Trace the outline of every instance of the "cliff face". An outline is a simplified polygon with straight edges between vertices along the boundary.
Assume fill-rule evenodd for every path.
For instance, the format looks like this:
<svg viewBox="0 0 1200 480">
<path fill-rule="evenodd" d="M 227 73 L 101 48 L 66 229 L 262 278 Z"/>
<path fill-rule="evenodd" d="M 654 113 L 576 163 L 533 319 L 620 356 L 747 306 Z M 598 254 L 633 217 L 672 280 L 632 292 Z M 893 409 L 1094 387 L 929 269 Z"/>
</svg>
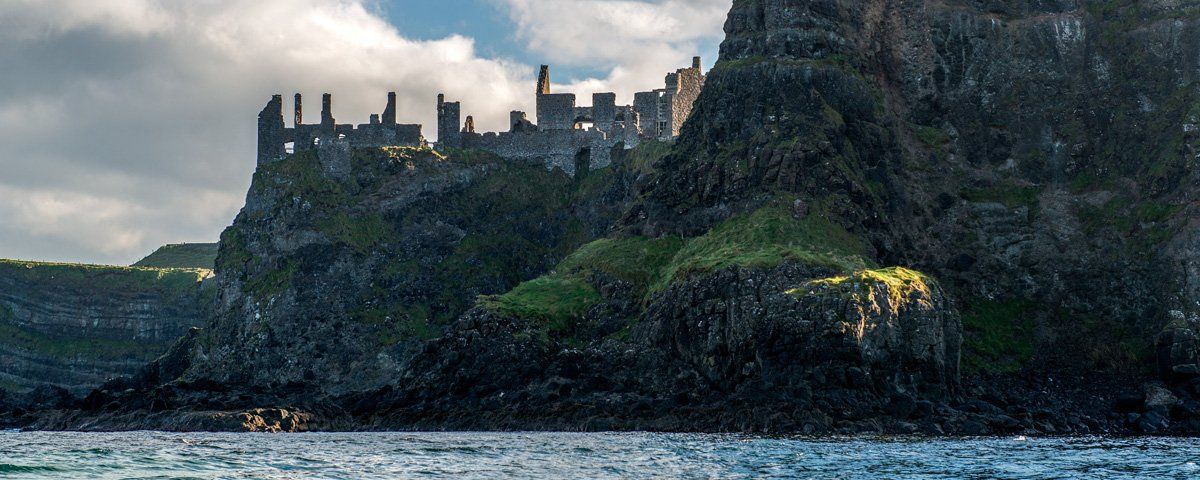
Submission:
<svg viewBox="0 0 1200 480">
<path fill-rule="evenodd" d="M 75 394 L 84 394 L 112 378 L 130 374 L 162 353 L 191 327 L 199 326 L 207 316 L 206 304 L 200 283 L 210 272 L 194 270 L 172 270 L 51 264 L 0 260 L 0 355 L 0 386 L 11 391 L 25 391 L 43 385 L 62 387 Z"/>
<path fill-rule="evenodd" d="M 110 428 L 179 426 L 166 411 L 192 418 L 198 410 L 259 412 L 258 407 L 300 407 L 308 428 L 547 428 L 942 433 L 1194 431 L 1200 426 L 1197 239 L 1195 225 L 1200 1 L 737 0 L 730 14 L 721 56 L 675 146 L 645 145 L 608 168 L 570 179 L 561 173 L 463 150 L 445 156 L 414 149 L 345 150 L 329 147 L 260 167 L 242 213 L 222 238 L 217 321 L 132 382 L 112 384 L 90 395 L 81 411 L 41 423 L 62 428 L 103 417 Z"/>
<path fill-rule="evenodd" d="M 968 353 L 976 365 L 1034 365 L 1048 361 L 1087 368 L 1139 370 L 1151 354 L 1148 341 L 1173 312 L 1193 319 L 1196 304 L 1194 231 L 1196 178 L 1197 60 L 1194 54 L 1200 35 L 1196 2 L 736 1 L 726 26 L 728 37 L 680 146 L 662 164 L 663 177 L 646 190 L 647 202 L 624 222 L 632 228 L 651 233 L 701 231 L 728 215 L 763 202 L 763 191 L 785 190 L 836 204 L 835 220 L 868 241 L 882 262 L 914 266 L 943 280 L 966 311 Z M 997 329 L 1011 329 L 1020 340 L 996 350 L 984 344 Z M 991 321 L 997 312 L 1020 317 L 1000 326 Z"/>
<path fill-rule="evenodd" d="M 605 206 L 594 205 L 607 191 L 612 180 L 582 173 L 573 179 L 559 170 L 551 172 L 533 162 L 512 162 L 473 152 L 461 152 L 448 158 L 427 150 L 404 148 L 353 150 L 333 147 L 300 154 L 258 169 L 244 209 L 223 236 L 217 265 L 220 273 L 217 321 L 196 341 L 195 364 L 184 378 L 236 385 L 277 386 L 292 383 L 317 385 L 332 393 L 378 388 L 393 381 L 419 342 L 440 335 L 442 328 L 470 307 L 478 295 L 501 293 L 551 267 L 556 260 L 607 228 Z"/>
</svg>

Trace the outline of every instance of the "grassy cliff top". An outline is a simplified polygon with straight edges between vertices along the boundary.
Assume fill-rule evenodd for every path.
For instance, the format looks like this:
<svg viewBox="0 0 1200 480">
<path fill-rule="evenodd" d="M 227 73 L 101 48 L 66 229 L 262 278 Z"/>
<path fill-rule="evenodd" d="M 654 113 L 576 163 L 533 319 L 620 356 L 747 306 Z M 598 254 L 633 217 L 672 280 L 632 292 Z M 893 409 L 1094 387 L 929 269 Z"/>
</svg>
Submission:
<svg viewBox="0 0 1200 480">
<path fill-rule="evenodd" d="M 218 249 L 218 243 L 186 243 L 165 245 L 131 266 L 136 267 L 195 269 L 213 269 L 217 255 Z"/>
<path fill-rule="evenodd" d="M 51 284 L 57 286 L 117 291 L 158 290 L 180 290 L 192 287 L 212 274 L 211 269 L 187 268 L 166 268 L 132 267 L 44 262 L 0 259 L 0 277 L 11 278 L 33 285 L 42 284 Z"/>
</svg>

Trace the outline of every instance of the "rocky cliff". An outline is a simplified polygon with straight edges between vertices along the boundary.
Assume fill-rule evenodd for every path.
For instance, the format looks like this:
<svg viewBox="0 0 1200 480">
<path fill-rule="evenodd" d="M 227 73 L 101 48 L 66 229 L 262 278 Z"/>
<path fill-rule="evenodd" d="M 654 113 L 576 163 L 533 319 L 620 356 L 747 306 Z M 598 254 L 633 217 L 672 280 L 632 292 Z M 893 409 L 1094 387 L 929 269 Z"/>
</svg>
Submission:
<svg viewBox="0 0 1200 480">
<path fill-rule="evenodd" d="M 40 386 L 54 386 L 82 395 L 113 377 L 130 374 L 162 353 L 191 327 L 200 326 L 207 316 L 207 299 L 203 297 L 201 282 L 211 274 L 206 270 L 174 270 L 55 264 L 2 260 L 0 264 L 0 386 L 11 392 L 24 392 Z"/>
<path fill-rule="evenodd" d="M 676 145 L 646 144 L 606 169 L 567 175 L 468 151 L 322 149 L 265 166 L 256 173 L 246 207 L 223 237 L 217 266 L 221 281 L 216 322 L 137 377 L 93 392 L 77 411 L 39 417 L 34 425 L 55 428 L 196 428 L 198 415 L 225 429 L 217 418 L 274 419 L 288 428 L 516 428 L 948 433 L 1194 432 L 1200 423 L 1196 207 L 1200 1 L 737 0 L 730 13 L 721 55 Z"/>
</svg>

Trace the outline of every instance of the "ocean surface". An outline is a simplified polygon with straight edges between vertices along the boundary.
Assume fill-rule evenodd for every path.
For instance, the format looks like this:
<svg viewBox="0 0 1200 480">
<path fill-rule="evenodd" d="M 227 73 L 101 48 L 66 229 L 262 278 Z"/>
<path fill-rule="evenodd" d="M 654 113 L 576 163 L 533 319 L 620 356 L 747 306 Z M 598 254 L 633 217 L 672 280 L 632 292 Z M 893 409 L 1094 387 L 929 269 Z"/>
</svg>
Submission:
<svg viewBox="0 0 1200 480">
<path fill-rule="evenodd" d="M 0 479 L 276 479 L 517 478 L 576 479 L 609 478 L 689 478 L 710 479 L 767 478 L 977 478 L 982 479 L 1073 478 L 1200 478 L 1200 439 L 1117 439 L 1093 438 L 940 440 L 890 438 L 868 439 L 806 439 L 716 435 L 668 434 L 450 433 L 250 434 L 177 434 L 142 432 L 114 434 L 45 433 L 0 433 Z"/>
</svg>

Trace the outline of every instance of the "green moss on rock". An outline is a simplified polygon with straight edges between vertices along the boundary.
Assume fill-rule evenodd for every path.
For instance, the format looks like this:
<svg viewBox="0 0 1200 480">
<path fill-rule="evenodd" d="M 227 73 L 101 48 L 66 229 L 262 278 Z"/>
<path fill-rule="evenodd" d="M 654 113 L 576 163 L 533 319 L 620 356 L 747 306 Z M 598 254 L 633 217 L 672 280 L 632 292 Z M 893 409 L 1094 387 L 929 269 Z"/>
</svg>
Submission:
<svg viewBox="0 0 1200 480">
<path fill-rule="evenodd" d="M 245 291 L 249 293 L 259 300 L 266 300 L 285 291 L 291 287 L 294 277 L 299 270 L 299 264 L 294 261 L 287 261 L 282 267 L 268 271 L 253 277 L 245 284 Z"/>
<path fill-rule="evenodd" d="M 661 141 L 650 140 L 642 142 L 636 147 L 625 153 L 625 167 L 631 171 L 639 173 L 648 173 L 654 171 L 657 163 L 671 153 L 673 143 Z"/>
<path fill-rule="evenodd" d="M 354 216 L 343 213 L 340 213 L 325 217 L 318 221 L 318 229 L 330 238 L 349 246 L 362 255 L 367 253 L 374 247 L 385 241 L 397 239 L 398 235 L 391 225 L 383 219 L 382 215 L 372 214 L 360 216 Z"/>
<path fill-rule="evenodd" d="M 1034 320 L 1033 315 L 1037 308 L 1037 304 L 1019 300 L 1007 301 L 978 301 L 968 306 L 963 313 L 964 340 L 963 365 L 966 371 L 978 373 L 1005 373 L 1017 371 L 1027 366 L 1034 356 Z"/>
<path fill-rule="evenodd" d="M 663 271 L 683 246 L 684 241 L 677 237 L 668 237 L 656 239 L 641 237 L 601 239 L 585 245 L 566 258 L 557 268 L 557 272 L 569 274 L 592 271 L 602 272 L 632 283 L 639 293 L 644 293 L 648 287 L 659 282 Z"/>
<path fill-rule="evenodd" d="M 560 332 L 569 330 L 573 321 L 583 316 L 586 311 L 601 301 L 600 294 L 584 279 L 578 276 L 563 276 L 551 275 L 532 280 L 521 284 L 511 291 L 502 295 L 481 298 L 481 302 L 484 307 L 503 315 L 518 318 L 537 320 L 551 332 Z"/>
<path fill-rule="evenodd" d="M 850 294 L 872 290 L 875 285 L 883 285 L 887 287 L 890 296 L 894 299 L 901 299 L 906 298 L 916 293 L 922 293 L 927 297 L 931 296 L 931 288 L 935 283 L 932 279 L 921 272 L 902 267 L 888 267 L 890 268 L 861 270 L 851 274 L 815 280 L 806 283 L 803 287 L 789 291 L 789 295 L 802 296 L 820 293 Z"/>
<path fill-rule="evenodd" d="M 1002 204 L 1011 209 L 1023 207 L 1029 208 L 1031 212 L 1038 208 L 1041 188 L 1030 185 L 1019 185 L 1007 182 L 992 186 L 975 188 L 966 188 L 960 193 L 963 199 L 973 202 Z"/>
<path fill-rule="evenodd" d="M 692 276 L 732 267 L 771 268 L 788 261 L 795 261 L 847 273 L 865 270 L 868 246 L 849 232 L 818 214 L 811 214 L 801 217 L 794 215 L 792 202 L 780 200 L 753 212 L 728 219 L 704 235 L 685 240 L 677 237 L 651 238 L 633 236 L 601 239 L 582 246 L 560 263 L 553 273 L 525 283 L 505 295 L 483 298 L 480 305 L 502 315 L 546 321 L 555 326 L 564 328 L 601 300 L 590 279 L 598 273 L 618 278 L 633 285 L 635 295 L 645 297 Z M 878 273 L 898 278 L 909 273 L 889 270 Z"/>
<path fill-rule="evenodd" d="M 696 274 L 710 272 L 736 266 L 754 268 L 770 268 L 787 261 L 792 261 L 829 268 L 842 272 L 853 272 L 868 267 L 868 248 L 863 241 L 816 211 L 799 218 L 785 202 L 777 202 L 751 213 L 734 217 L 716 226 L 705 235 L 690 239 L 664 268 L 654 289 L 659 291 L 672 283 Z"/>
</svg>

